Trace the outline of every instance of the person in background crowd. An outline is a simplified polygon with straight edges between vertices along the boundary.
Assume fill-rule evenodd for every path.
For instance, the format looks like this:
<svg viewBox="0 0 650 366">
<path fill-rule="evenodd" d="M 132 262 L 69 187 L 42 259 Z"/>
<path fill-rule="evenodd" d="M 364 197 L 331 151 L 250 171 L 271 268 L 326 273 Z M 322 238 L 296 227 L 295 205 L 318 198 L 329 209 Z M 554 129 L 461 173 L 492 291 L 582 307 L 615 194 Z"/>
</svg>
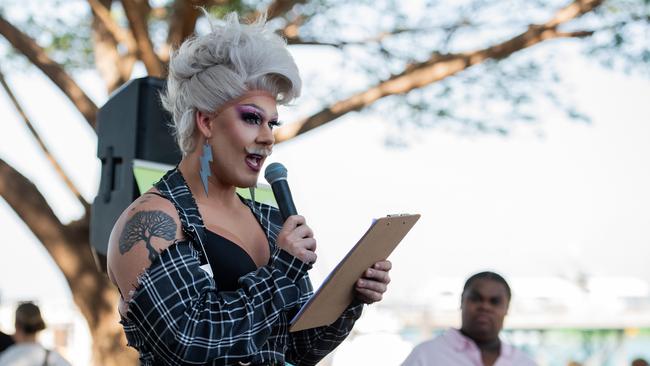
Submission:
<svg viewBox="0 0 650 366">
<path fill-rule="evenodd" d="M 2 352 L 10 346 L 14 344 L 13 338 L 9 335 L 4 333 L 5 332 L 0 331 L 0 353 Z"/>
<path fill-rule="evenodd" d="M 461 297 L 462 322 L 461 329 L 450 329 L 440 336 L 432 340 L 419 344 L 404 361 L 403 366 L 463 366 L 468 365 L 499 366 L 532 366 L 537 365 L 526 354 L 501 340 L 499 334 L 503 326 L 503 322 L 508 310 L 511 298 L 511 289 L 503 277 L 493 272 L 481 272 L 472 276 L 466 281 Z"/>
<path fill-rule="evenodd" d="M 41 315 L 40 309 L 34 304 L 30 302 L 20 303 L 15 312 L 15 333 L 14 338 L 15 344 L 6 349 L 0 356 L 0 366 L 39 366 L 43 365 L 56 366 L 71 366 L 60 354 L 55 351 L 47 349 L 37 341 L 37 336 L 40 331 L 46 328 L 45 323 Z"/>
</svg>

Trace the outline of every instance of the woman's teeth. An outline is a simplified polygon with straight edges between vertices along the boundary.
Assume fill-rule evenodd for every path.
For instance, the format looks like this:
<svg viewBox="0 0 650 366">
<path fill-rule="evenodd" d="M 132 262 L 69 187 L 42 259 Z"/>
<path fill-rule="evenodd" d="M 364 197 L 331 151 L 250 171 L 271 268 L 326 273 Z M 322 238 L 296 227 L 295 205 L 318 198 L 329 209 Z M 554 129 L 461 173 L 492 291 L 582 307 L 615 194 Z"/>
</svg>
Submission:
<svg viewBox="0 0 650 366">
<path fill-rule="evenodd" d="M 262 159 L 262 157 L 258 155 L 248 155 L 246 159 L 253 165 L 255 166 L 259 166 Z"/>
</svg>

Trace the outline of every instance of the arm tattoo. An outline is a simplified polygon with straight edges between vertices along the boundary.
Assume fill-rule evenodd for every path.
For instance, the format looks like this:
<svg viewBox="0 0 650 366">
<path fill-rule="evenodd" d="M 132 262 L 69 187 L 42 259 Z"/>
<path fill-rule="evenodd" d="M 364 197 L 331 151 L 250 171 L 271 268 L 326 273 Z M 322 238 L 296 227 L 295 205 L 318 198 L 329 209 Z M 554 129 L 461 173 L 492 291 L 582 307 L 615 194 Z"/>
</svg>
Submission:
<svg viewBox="0 0 650 366">
<path fill-rule="evenodd" d="M 175 238 L 176 228 L 176 224 L 170 216 L 159 210 L 153 211 L 142 211 L 138 212 L 129 219 L 125 225 L 119 241 L 119 249 L 121 254 L 128 252 L 132 247 L 143 240 L 149 253 L 148 258 L 152 262 L 157 258 L 158 253 L 151 243 L 151 239 L 155 236 L 171 241 Z"/>
</svg>

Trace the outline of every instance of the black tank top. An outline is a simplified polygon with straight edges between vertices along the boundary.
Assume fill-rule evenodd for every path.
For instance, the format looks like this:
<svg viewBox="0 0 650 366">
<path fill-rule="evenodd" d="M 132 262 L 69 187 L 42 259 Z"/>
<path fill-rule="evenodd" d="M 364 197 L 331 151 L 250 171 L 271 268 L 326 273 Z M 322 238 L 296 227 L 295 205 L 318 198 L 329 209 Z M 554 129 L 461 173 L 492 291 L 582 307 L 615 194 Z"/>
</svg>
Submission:
<svg viewBox="0 0 650 366">
<path fill-rule="evenodd" d="M 211 231 L 206 228 L 205 231 L 207 239 L 207 243 L 205 247 L 206 255 L 213 271 L 213 277 L 217 285 L 218 291 L 236 291 L 239 287 L 238 281 L 240 277 L 256 270 L 257 266 L 253 260 L 245 250 L 235 243 Z M 156 192 L 147 192 L 144 194 L 152 194 L 167 199 L 164 195 Z"/>
<path fill-rule="evenodd" d="M 236 291 L 239 287 L 238 282 L 239 278 L 257 269 L 256 264 L 245 250 L 235 243 L 211 231 L 206 229 L 207 243 L 205 247 L 207 257 L 212 267 L 213 273 L 213 277 L 217 285 L 217 289 L 221 291 Z"/>
</svg>

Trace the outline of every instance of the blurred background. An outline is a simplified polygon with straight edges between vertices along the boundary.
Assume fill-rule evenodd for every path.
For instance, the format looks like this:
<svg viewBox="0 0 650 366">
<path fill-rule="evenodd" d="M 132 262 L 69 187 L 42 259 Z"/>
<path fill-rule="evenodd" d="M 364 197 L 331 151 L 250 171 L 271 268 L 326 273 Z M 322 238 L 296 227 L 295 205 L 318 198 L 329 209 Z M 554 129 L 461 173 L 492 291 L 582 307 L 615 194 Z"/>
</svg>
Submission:
<svg viewBox="0 0 650 366">
<path fill-rule="evenodd" d="M 268 163 L 279 160 L 288 168 L 295 204 L 313 228 L 319 243 L 319 260 L 310 274 L 317 287 L 377 217 L 395 213 L 418 213 L 423 216 L 391 256 L 394 267 L 389 291 L 383 301 L 367 308 L 349 338 L 320 365 L 398 365 L 415 345 L 460 324 L 460 292 L 467 276 L 488 269 L 504 274 L 514 293 L 502 337 L 530 354 L 541 365 L 629 365 L 634 358 L 650 356 L 650 0 L 451 1 L 277 0 L 255 1 L 71 0 L 67 1 L 3 0 L 0 4 L 0 113 L 0 223 L 6 238 L 0 241 L 0 330 L 12 334 L 14 309 L 20 301 L 32 300 L 40 306 L 48 326 L 41 336 L 42 343 L 57 349 L 75 365 L 136 365 L 135 352 L 126 348 L 116 310 L 118 293 L 96 266 L 89 244 L 90 206 L 98 192 L 101 164 L 97 156 L 96 112 L 120 86 L 132 79 L 149 75 L 164 78 L 169 49 L 193 33 L 207 32 L 209 24 L 195 6 L 203 6 L 217 18 L 233 10 L 250 19 L 267 11 L 270 26 L 286 38 L 304 79 L 303 95 L 291 106 L 281 108 L 277 145 Z"/>
</svg>

